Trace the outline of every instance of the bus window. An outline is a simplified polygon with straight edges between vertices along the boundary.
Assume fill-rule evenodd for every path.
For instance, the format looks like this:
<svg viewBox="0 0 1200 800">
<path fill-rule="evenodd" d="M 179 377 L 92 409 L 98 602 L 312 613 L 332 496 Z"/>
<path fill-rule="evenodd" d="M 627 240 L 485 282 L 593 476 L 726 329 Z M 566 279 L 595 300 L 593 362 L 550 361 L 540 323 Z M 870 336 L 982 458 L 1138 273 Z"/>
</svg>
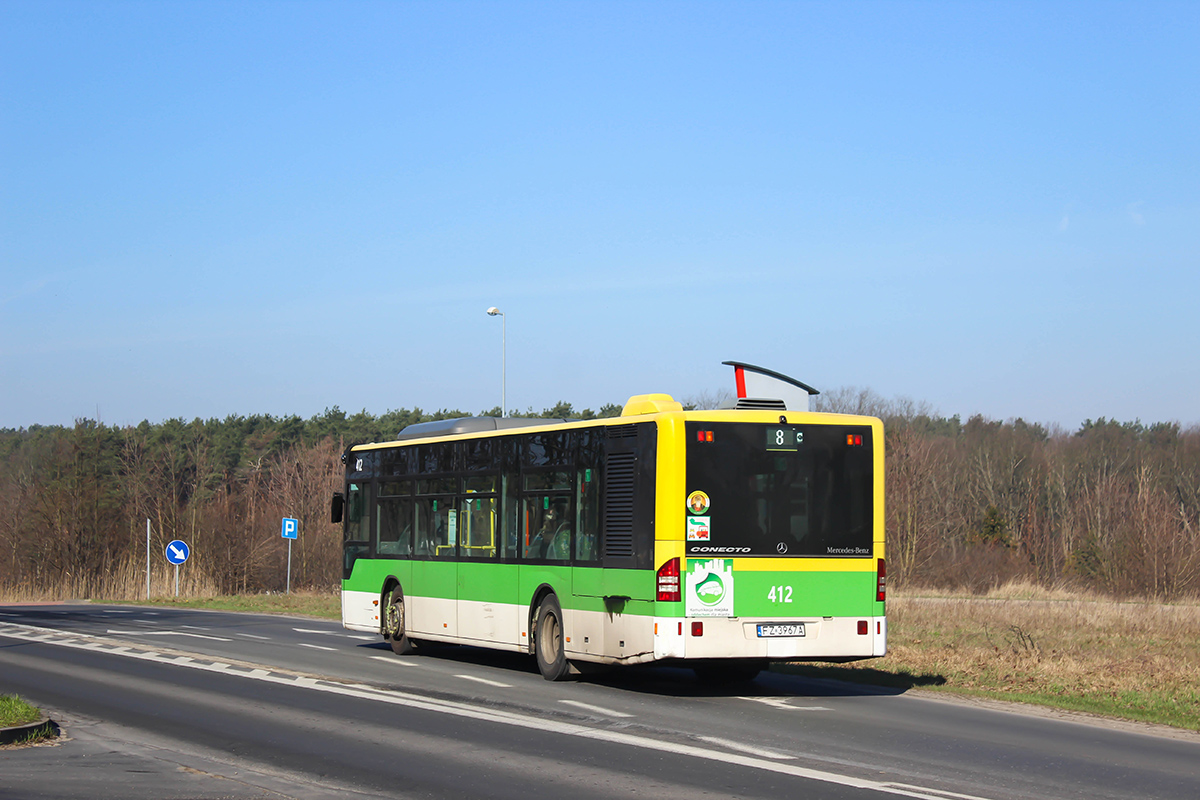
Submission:
<svg viewBox="0 0 1200 800">
<path fill-rule="evenodd" d="M 506 558 L 517 558 L 521 556 L 523 543 L 522 534 L 522 527 L 519 522 L 520 516 L 520 507 L 517 494 L 518 482 L 517 474 L 506 472 L 501 478 L 504 515 L 501 538 L 501 557 Z"/>
<path fill-rule="evenodd" d="M 497 554 L 497 530 L 496 499 L 492 497 L 468 497 L 463 500 L 464 509 L 460 516 L 462 520 L 459 533 L 461 555 L 465 558 L 494 558 Z"/>
<path fill-rule="evenodd" d="M 600 508 L 598 486 L 598 470 L 585 468 L 579 470 L 576 495 L 576 506 L 577 510 L 575 560 L 584 562 L 595 561 L 599 556 L 597 545 L 600 525 Z"/>
<path fill-rule="evenodd" d="M 367 511 L 369 483 L 351 483 L 347 486 L 344 528 L 344 559 L 343 566 L 345 578 L 351 575 L 356 559 L 368 557 L 370 546 L 370 516 Z"/>
<path fill-rule="evenodd" d="M 391 498 L 381 497 L 378 506 L 376 553 L 381 556 L 393 555 L 404 556 L 410 555 L 412 551 L 412 500 L 408 498 Z"/>
<path fill-rule="evenodd" d="M 441 559 L 454 559 L 457 541 L 457 514 L 453 513 L 452 504 L 450 498 L 417 498 L 415 504 L 414 541 L 414 554 Z"/>
<path fill-rule="evenodd" d="M 348 485 L 344 537 L 346 542 L 369 542 L 369 517 L 366 511 L 368 501 L 367 494 L 367 485 L 360 483 L 352 483 Z"/>
<path fill-rule="evenodd" d="M 568 561 L 571 556 L 571 545 L 570 502 L 567 496 L 525 496 L 522 506 L 522 520 L 524 532 L 524 559 L 543 559 L 555 561 Z"/>
</svg>

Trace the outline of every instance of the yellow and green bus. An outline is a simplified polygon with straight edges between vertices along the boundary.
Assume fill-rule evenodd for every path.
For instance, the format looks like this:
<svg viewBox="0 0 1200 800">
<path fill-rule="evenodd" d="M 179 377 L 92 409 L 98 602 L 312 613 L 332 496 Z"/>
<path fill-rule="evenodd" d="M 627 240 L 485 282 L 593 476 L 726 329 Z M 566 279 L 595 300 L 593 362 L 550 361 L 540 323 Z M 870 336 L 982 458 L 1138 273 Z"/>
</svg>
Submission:
<svg viewBox="0 0 1200 800">
<path fill-rule="evenodd" d="M 458 643 L 530 653 L 544 678 L 556 681 L 591 665 L 669 661 L 691 667 L 704 679 L 749 680 L 771 661 L 846 661 L 884 656 L 886 646 L 882 423 L 874 418 L 790 410 L 781 402 L 742 402 L 738 408 L 689 412 L 666 394 L 632 396 L 619 418 L 581 421 L 479 417 L 408 426 L 394 441 L 348 447 L 344 491 L 334 498 L 334 519 L 344 527 L 342 614 L 346 629 L 380 633 L 398 654 L 410 653 L 424 642 Z"/>
</svg>

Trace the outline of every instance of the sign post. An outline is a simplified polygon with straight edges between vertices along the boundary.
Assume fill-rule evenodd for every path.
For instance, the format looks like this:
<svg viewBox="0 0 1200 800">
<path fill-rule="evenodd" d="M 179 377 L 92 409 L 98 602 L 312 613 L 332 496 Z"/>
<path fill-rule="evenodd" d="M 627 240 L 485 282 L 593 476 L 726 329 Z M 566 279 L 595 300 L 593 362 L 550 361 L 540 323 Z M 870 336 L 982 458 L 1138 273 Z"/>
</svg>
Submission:
<svg viewBox="0 0 1200 800">
<path fill-rule="evenodd" d="M 286 593 L 290 595 L 290 575 L 291 563 L 292 541 L 298 539 L 298 520 L 293 518 L 283 518 L 282 522 L 281 537 L 288 540 L 288 557 L 287 576 Z"/>
<path fill-rule="evenodd" d="M 151 561 L 150 551 L 151 547 L 151 520 L 147 517 L 146 524 L 147 543 L 146 564 L 146 597 L 148 601 L 150 597 L 150 583 Z"/>
<path fill-rule="evenodd" d="M 179 597 L 179 565 L 183 564 L 188 559 L 190 552 L 187 544 L 181 540 L 173 540 L 167 544 L 165 551 L 166 557 L 169 563 L 175 565 L 175 596 Z"/>
</svg>

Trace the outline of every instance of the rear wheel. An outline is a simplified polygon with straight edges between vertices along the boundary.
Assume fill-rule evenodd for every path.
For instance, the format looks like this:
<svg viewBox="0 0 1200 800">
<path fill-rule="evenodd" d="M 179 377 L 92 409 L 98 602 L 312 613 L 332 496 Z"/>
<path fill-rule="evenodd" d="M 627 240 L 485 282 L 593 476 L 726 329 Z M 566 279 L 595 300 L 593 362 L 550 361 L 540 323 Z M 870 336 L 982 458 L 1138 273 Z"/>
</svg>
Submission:
<svg viewBox="0 0 1200 800">
<path fill-rule="evenodd" d="M 407 637 L 405 623 L 405 608 L 403 596 L 399 586 L 393 588 L 387 596 L 383 629 L 385 638 L 389 641 L 393 650 L 396 654 L 403 655 L 411 654 L 415 648 L 415 643 Z"/>
<path fill-rule="evenodd" d="M 569 673 L 569 666 L 565 656 L 561 606 L 553 594 L 543 600 L 535 615 L 534 644 L 535 656 L 540 673 L 546 680 L 555 681 L 563 679 Z"/>
</svg>

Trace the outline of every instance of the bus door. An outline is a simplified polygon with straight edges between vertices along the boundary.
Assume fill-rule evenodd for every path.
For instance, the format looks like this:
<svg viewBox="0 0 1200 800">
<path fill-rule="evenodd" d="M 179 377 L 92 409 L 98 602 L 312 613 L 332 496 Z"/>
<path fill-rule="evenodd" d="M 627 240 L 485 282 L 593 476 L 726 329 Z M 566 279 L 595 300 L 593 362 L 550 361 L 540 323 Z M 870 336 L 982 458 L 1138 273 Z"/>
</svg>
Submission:
<svg viewBox="0 0 1200 800">
<path fill-rule="evenodd" d="M 457 610 L 458 565 L 456 561 L 459 518 L 454 495 L 435 497 L 417 497 L 415 505 L 415 531 L 412 586 L 406 593 L 413 597 L 411 629 L 418 639 L 421 634 L 440 636 L 458 636 Z"/>
<path fill-rule="evenodd" d="M 459 556 L 457 586 L 459 636 L 489 642 L 510 642 L 515 640 L 516 565 L 500 563 L 503 547 L 500 529 L 499 504 L 496 493 L 468 492 L 462 498 L 458 513 L 459 521 L 456 532 Z"/>
</svg>

